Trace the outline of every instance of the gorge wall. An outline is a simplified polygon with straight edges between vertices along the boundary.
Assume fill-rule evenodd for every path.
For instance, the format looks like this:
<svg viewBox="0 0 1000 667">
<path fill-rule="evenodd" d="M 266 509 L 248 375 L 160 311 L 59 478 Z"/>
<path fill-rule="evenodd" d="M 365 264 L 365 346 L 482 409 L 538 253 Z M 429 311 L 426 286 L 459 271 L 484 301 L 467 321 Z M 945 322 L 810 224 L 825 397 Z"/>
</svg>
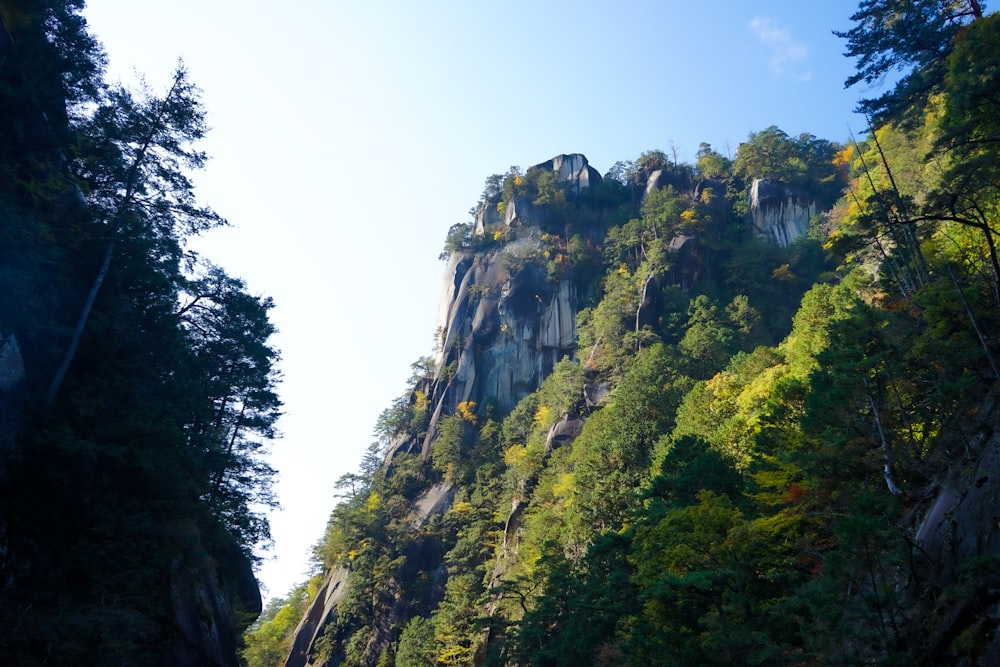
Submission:
<svg viewBox="0 0 1000 667">
<path fill-rule="evenodd" d="M 806 234 L 810 220 L 821 212 L 815 199 L 807 194 L 792 188 L 778 181 L 759 179 L 753 179 L 749 194 L 750 213 L 755 234 L 782 247 L 788 246 L 796 239 Z"/>
</svg>

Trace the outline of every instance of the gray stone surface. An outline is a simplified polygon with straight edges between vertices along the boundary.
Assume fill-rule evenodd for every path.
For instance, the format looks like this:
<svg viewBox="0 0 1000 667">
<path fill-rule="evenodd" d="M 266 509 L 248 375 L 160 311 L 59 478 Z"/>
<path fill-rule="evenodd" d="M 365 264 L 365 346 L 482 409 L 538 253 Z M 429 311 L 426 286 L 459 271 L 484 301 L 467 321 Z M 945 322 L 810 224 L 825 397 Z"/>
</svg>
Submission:
<svg viewBox="0 0 1000 667">
<path fill-rule="evenodd" d="M 814 199 L 779 182 L 755 178 L 751 186 L 749 194 L 750 211 L 755 234 L 783 247 L 790 245 L 797 238 L 806 234 L 810 219 L 819 212 L 817 203 Z"/>
</svg>

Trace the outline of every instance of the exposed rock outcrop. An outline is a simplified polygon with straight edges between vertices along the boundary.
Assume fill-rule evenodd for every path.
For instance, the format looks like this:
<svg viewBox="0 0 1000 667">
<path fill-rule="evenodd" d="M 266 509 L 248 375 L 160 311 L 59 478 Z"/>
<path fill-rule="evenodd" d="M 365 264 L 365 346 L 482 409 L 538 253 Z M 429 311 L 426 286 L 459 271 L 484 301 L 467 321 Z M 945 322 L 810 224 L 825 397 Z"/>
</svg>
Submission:
<svg viewBox="0 0 1000 667">
<path fill-rule="evenodd" d="M 497 209 L 498 200 L 481 201 L 474 214 L 474 233 L 481 236 L 490 228 L 502 223 L 506 226 L 529 225 L 544 226 L 548 214 L 543 207 L 535 206 L 527 196 L 516 196 L 503 207 L 503 214 Z M 586 157 L 581 154 L 560 154 L 545 162 L 530 167 L 528 171 L 535 170 L 553 171 L 556 182 L 562 184 L 571 196 L 579 196 L 584 189 L 599 184 L 602 180 L 600 173 L 589 165 Z"/>
<path fill-rule="evenodd" d="M 649 195 L 654 190 L 672 187 L 676 190 L 681 190 L 684 186 L 684 179 L 682 175 L 676 171 L 663 169 L 660 169 L 650 172 L 645 182 L 644 197 Z"/>
<path fill-rule="evenodd" d="M 927 664 L 945 664 L 943 651 L 960 635 L 977 632 L 977 619 L 1000 616 L 1000 576 L 993 567 L 984 565 L 1000 557 L 1000 433 L 996 428 L 1000 415 L 997 393 L 993 392 L 976 411 L 981 417 L 962 425 L 966 440 L 965 453 L 969 458 L 957 464 L 951 474 L 939 484 L 914 538 L 917 549 L 917 562 L 923 585 L 917 590 L 961 590 L 961 595 L 942 595 L 935 600 L 933 613 L 928 617 L 936 619 L 929 635 L 924 635 L 926 628 L 915 629 L 923 636 L 913 638 L 923 644 Z M 991 639 L 983 664 L 1000 664 L 1000 632 Z M 971 575 L 978 562 L 981 572 Z"/>
<path fill-rule="evenodd" d="M 755 234 L 783 247 L 790 245 L 794 240 L 806 233 L 810 219 L 820 211 L 815 199 L 780 182 L 755 178 L 751 186 L 749 194 L 750 211 Z"/>
<path fill-rule="evenodd" d="M 312 662 L 318 641 L 323 635 L 325 628 L 337 619 L 338 607 L 349 591 L 349 567 L 336 567 L 328 573 L 319 591 L 294 632 L 291 651 L 283 667 L 308 667 L 316 663 Z M 395 632 L 405 619 L 409 603 L 405 597 L 397 594 L 389 611 L 379 616 L 365 650 L 364 664 L 373 663 L 395 638 Z M 454 502 L 454 490 L 450 483 L 440 483 L 428 489 L 416 499 L 411 510 L 409 520 L 416 533 L 430 518 L 445 514 Z M 435 552 L 421 538 L 417 538 L 407 550 L 406 557 L 393 577 L 396 582 L 412 577 L 417 569 L 428 566 L 429 552 Z M 431 587 L 432 593 L 437 591 L 437 587 Z M 393 586 L 388 581 L 382 585 Z"/>
<path fill-rule="evenodd" d="M 528 230 L 525 234 L 494 250 L 474 256 L 459 253 L 453 254 L 446 271 L 439 316 L 440 343 L 432 392 L 434 415 L 422 449 L 426 458 L 435 435 L 434 426 L 441 413 L 452 413 L 460 402 L 473 401 L 480 404 L 493 400 L 501 410 L 511 410 L 519 400 L 539 386 L 558 360 L 575 350 L 577 301 L 575 286 L 572 281 L 549 282 L 543 268 L 524 259 L 542 251 L 538 230 Z"/>
<path fill-rule="evenodd" d="M 550 169 L 554 172 L 557 182 L 567 184 L 572 194 L 579 196 L 584 188 L 590 187 L 601 182 L 602 178 L 599 172 L 589 165 L 586 157 L 581 154 L 562 154 L 534 167 L 540 169 Z"/>
<path fill-rule="evenodd" d="M 345 597 L 348 591 L 348 582 L 349 568 L 339 567 L 331 570 L 295 631 L 291 652 L 284 663 L 285 667 L 306 667 L 309 656 L 324 627 L 335 618 L 337 606 Z"/>
<path fill-rule="evenodd" d="M 433 408 L 430 425 L 420 449 L 426 460 L 436 435 L 436 425 L 442 414 L 453 413 L 459 403 L 471 401 L 481 404 L 492 400 L 503 412 L 512 409 L 520 399 L 538 387 L 560 358 L 575 351 L 577 299 L 575 284 L 570 280 L 551 281 L 537 259 L 543 252 L 539 223 L 546 212 L 523 197 L 515 197 L 505 208 L 504 224 L 517 230 L 499 247 L 482 253 L 454 252 L 445 271 L 438 312 L 439 349 L 435 360 L 436 374 L 429 389 Z M 570 193 L 579 193 L 602 179 L 581 154 L 559 155 L 530 169 L 552 170 L 558 182 L 567 185 Z M 477 210 L 476 233 L 485 234 L 485 228 L 500 221 L 494 205 L 486 202 Z M 389 455 L 402 448 L 412 449 L 398 442 Z"/>
</svg>

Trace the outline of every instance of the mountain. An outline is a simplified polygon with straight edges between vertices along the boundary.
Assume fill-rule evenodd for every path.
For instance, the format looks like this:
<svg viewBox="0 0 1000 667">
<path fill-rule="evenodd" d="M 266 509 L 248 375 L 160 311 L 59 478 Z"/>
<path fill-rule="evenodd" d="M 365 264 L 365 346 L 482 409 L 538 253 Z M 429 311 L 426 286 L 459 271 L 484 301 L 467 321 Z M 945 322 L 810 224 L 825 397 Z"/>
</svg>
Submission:
<svg viewBox="0 0 1000 667">
<path fill-rule="evenodd" d="M 247 636 L 249 665 L 266 653 L 286 665 L 887 664 L 903 659 L 925 664 L 993 664 L 1000 652 L 995 636 L 996 486 L 989 471 L 997 454 L 994 350 L 987 331 L 997 311 L 988 259 L 991 231 L 930 213 L 935 202 L 919 193 L 944 183 L 923 160 L 936 128 L 912 129 L 890 124 L 848 147 L 772 127 L 750 136 L 731 163 L 704 146 L 697 165 L 674 164 L 656 150 L 599 175 L 581 154 L 561 155 L 527 169 L 490 176 L 470 223 L 455 225 L 448 234 L 436 350 L 415 364 L 411 388 L 384 412 L 362 472 L 339 480 L 344 494 L 316 551 L 317 574 L 285 601 L 276 601 Z M 755 155 L 778 148 L 795 167 L 761 172 Z"/>
<path fill-rule="evenodd" d="M 414 364 L 409 388 L 383 412 L 361 468 L 335 481 L 340 499 L 314 552 L 314 576 L 264 610 L 254 576 L 256 549 L 270 537 L 264 511 L 275 504 L 266 454 L 281 408 L 270 301 L 187 247 L 190 236 L 227 222 L 195 198 L 188 170 L 203 166 L 204 107 L 182 65 L 163 93 L 108 84 L 103 77 L 103 55 L 72 0 L 11 0 L 0 11 L 0 493 L 0 660 L 3 664 L 328 665 L 992 665 L 1000 663 L 998 349 L 1000 319 L 999 19 L 976 2 L 864 2 L 845 37 L 865 82 L 902 67 L 893 90 L 861 105 L 875 115 L 868 136 L 845 145 L 772 126 L 750 134 L 731 161 L 703 143 L 692 165 L 653 150 L 600 172 L 578 153 L 490 176 L 469 220 L 448 230 L 436 348 Z"/>
</svg>

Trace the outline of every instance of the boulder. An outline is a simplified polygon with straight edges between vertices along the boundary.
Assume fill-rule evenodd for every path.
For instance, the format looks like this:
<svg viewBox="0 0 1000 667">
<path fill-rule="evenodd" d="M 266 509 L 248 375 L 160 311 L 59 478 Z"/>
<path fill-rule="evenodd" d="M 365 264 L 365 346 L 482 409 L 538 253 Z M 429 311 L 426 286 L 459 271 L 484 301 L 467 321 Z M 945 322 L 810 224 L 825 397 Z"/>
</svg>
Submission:
<svg viewBox="0 0 1000 667">
<path fill-rule="evenodd" d="M 555 173 L 557 183 L 569 183 L 571 192 L 578 197 L 584 188 L 599 184 L 602 180 L 600 173 L 589 165 L 586 157 L 581 154 L 560 154 L 549 160 L 534 167 L 541 169 L 550 169 Z"/>
<path fill-rule="evenodd" d="M 584 419 L 567 415 L 552 425 L 548 433 L 543 451 L 545 455 L 549 454 L 555 449 L 559 447 L 572 442 L 583 431 Z"/>
</svg>

